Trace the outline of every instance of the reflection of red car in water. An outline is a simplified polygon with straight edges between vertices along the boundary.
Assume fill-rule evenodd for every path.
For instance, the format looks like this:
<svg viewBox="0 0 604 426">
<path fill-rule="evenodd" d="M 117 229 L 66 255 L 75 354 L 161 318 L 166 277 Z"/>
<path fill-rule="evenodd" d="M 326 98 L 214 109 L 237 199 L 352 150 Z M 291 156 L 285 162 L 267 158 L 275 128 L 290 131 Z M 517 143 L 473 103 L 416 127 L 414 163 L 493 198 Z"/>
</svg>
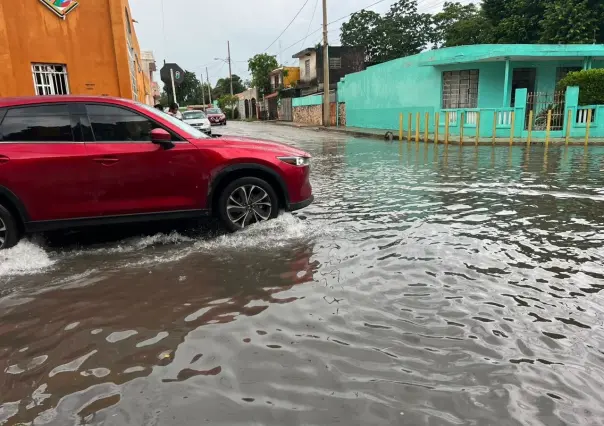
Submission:
<svg viewBox="0 0 604 426">
<path fill-rule="evenodd" d="M 224 114 L 220 108 L 210 108 L 206 110 L 206 114 L 212 126 L 213 125 L 226 125 L 227 123 L 226 115 Z"/>
</svg>

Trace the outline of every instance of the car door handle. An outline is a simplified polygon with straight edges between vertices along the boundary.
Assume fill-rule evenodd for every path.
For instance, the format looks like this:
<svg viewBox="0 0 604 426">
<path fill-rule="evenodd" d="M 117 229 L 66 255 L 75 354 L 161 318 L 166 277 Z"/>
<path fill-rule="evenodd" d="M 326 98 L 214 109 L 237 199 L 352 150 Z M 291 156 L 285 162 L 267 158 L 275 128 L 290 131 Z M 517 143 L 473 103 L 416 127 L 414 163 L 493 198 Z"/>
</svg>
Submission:
<svg viewBox="0 0 604 426">
<path fill-rule="evenodd" d="M 114 157 L 102 157 L 98 158 L 95 158 L 92 160 L 103 165 L 112 165 L 118 162 L 119 160 L 118 158 Z"/>
<path fill-rule="evenodd" d="M 3 164 L 5 164 L 9 162 L 10 160 L 10 158 L 6 156 L 2 155 L 0 155 L 0 165 Z"/>
</svg>

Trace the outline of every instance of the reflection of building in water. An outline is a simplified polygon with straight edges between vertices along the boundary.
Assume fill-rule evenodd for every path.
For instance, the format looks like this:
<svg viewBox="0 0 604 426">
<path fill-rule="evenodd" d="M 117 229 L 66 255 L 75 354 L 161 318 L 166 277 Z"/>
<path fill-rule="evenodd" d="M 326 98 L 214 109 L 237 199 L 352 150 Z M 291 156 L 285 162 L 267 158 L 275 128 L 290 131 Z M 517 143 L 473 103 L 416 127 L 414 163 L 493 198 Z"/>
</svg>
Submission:
<svg viewBox="0 0 604 426">
<path fill-rule="evenodd" d="M 172 267 L 155 267 L 152 274 L 142 267 L 137 273 L 119 274 L 86 287 L 51 290 L 36 296 L 32 300 L 4 313 L 0 318 L 0 335 L 3 372 L 8 368 L 17 374 L 6 374 L 0 384 L 0 392 L 5 402 L 21 401 L 18 414 L 11 418 L 11 422 L 30 422 L 41 412 L 56 406 L 60 399 L 98 384 L 111 382 L 120 385 L 136 378 L 149 376 L 157 366 L 166 366 L 174 362 L 177 349 L 191 333 L 208 324 L 224 324 L 260 314 L 275 304 L 289 304 L 299 299 L 282 293 L 297 285 L 312 281 L 318 263 L 311 263 L 312 246 L 280 248 L 278 257 L 271 251 L 255 251 L 253 263 L 248 250 L 228 252 L 223 256 L 198 253 L 188 257 L 186 263 L 179 264 L 181 279 L 177 279 Z M 193 365 L 202 355 L 175 366 L 179 371 L 172 377 L 165 377 L 163 381 L 181 381 L 196 375 L 218 375 L 221 370 L 220 360 L 213 360 L 207 368 Z M 32 394 L 41 384 L 45 384 L 47 399 L 26 409 Z M 32 360 L 38 357 L 46 357 L 39 365 L 33 366 Z"/>
</svg>

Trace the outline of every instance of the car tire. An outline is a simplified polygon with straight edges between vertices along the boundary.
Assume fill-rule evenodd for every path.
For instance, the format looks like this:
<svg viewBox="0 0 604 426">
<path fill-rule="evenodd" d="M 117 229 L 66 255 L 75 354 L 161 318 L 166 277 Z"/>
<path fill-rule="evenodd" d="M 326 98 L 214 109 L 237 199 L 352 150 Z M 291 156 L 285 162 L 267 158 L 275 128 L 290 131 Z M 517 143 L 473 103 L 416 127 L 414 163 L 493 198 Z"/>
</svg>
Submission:
<svg viewBox="0 0 604 426">
<path fill-rule="evenodd" d="M 270 220 L 279 216 L 279 206 L 278 197 L 273 187 L 268 183 L 261 179 L 253 177 L 244 177 L 235 180 L 226 186 L 220 195 L 217 206 L 217 210 L 218 217 L 224 228 L 230 232 L 235 232 L 243 229 L 255 223 Z"/>
<path fill-rule="evenodd" d="M 20 232 L 18 224 L 16 219 L 4 206 L 0 205 L 0 250 L 10 248 L 14 246 L 19 242 L 20 238 Z"/>
</svg>

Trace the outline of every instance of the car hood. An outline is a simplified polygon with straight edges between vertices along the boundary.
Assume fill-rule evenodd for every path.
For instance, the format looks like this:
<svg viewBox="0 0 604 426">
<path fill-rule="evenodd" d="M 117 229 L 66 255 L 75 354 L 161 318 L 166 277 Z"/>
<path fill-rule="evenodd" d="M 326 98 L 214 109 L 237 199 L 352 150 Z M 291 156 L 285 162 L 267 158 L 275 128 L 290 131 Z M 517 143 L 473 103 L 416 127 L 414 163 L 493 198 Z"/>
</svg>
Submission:
<svg viewBox="0 0 604 426">
<path fill-rule="evenodd" d="M 304 151 L 285 144 L 257 139 L 227 136 L 212 139 L 212 142 L 228 148 L 250 150 L 257 150 L 276 153 L 277 155 L 286 156 L 295 156 L 310 157 L 310 155 Z M 209 140 L 205 139 L 194 141 L 199 147 L 207 146 Z"/>
<path fill-rule="evenodd" d="M 185 119 L 184 122 L 191 125 L 196 124 L 207 124 L 210 122 L 206 119 Z"/>
</svg>

